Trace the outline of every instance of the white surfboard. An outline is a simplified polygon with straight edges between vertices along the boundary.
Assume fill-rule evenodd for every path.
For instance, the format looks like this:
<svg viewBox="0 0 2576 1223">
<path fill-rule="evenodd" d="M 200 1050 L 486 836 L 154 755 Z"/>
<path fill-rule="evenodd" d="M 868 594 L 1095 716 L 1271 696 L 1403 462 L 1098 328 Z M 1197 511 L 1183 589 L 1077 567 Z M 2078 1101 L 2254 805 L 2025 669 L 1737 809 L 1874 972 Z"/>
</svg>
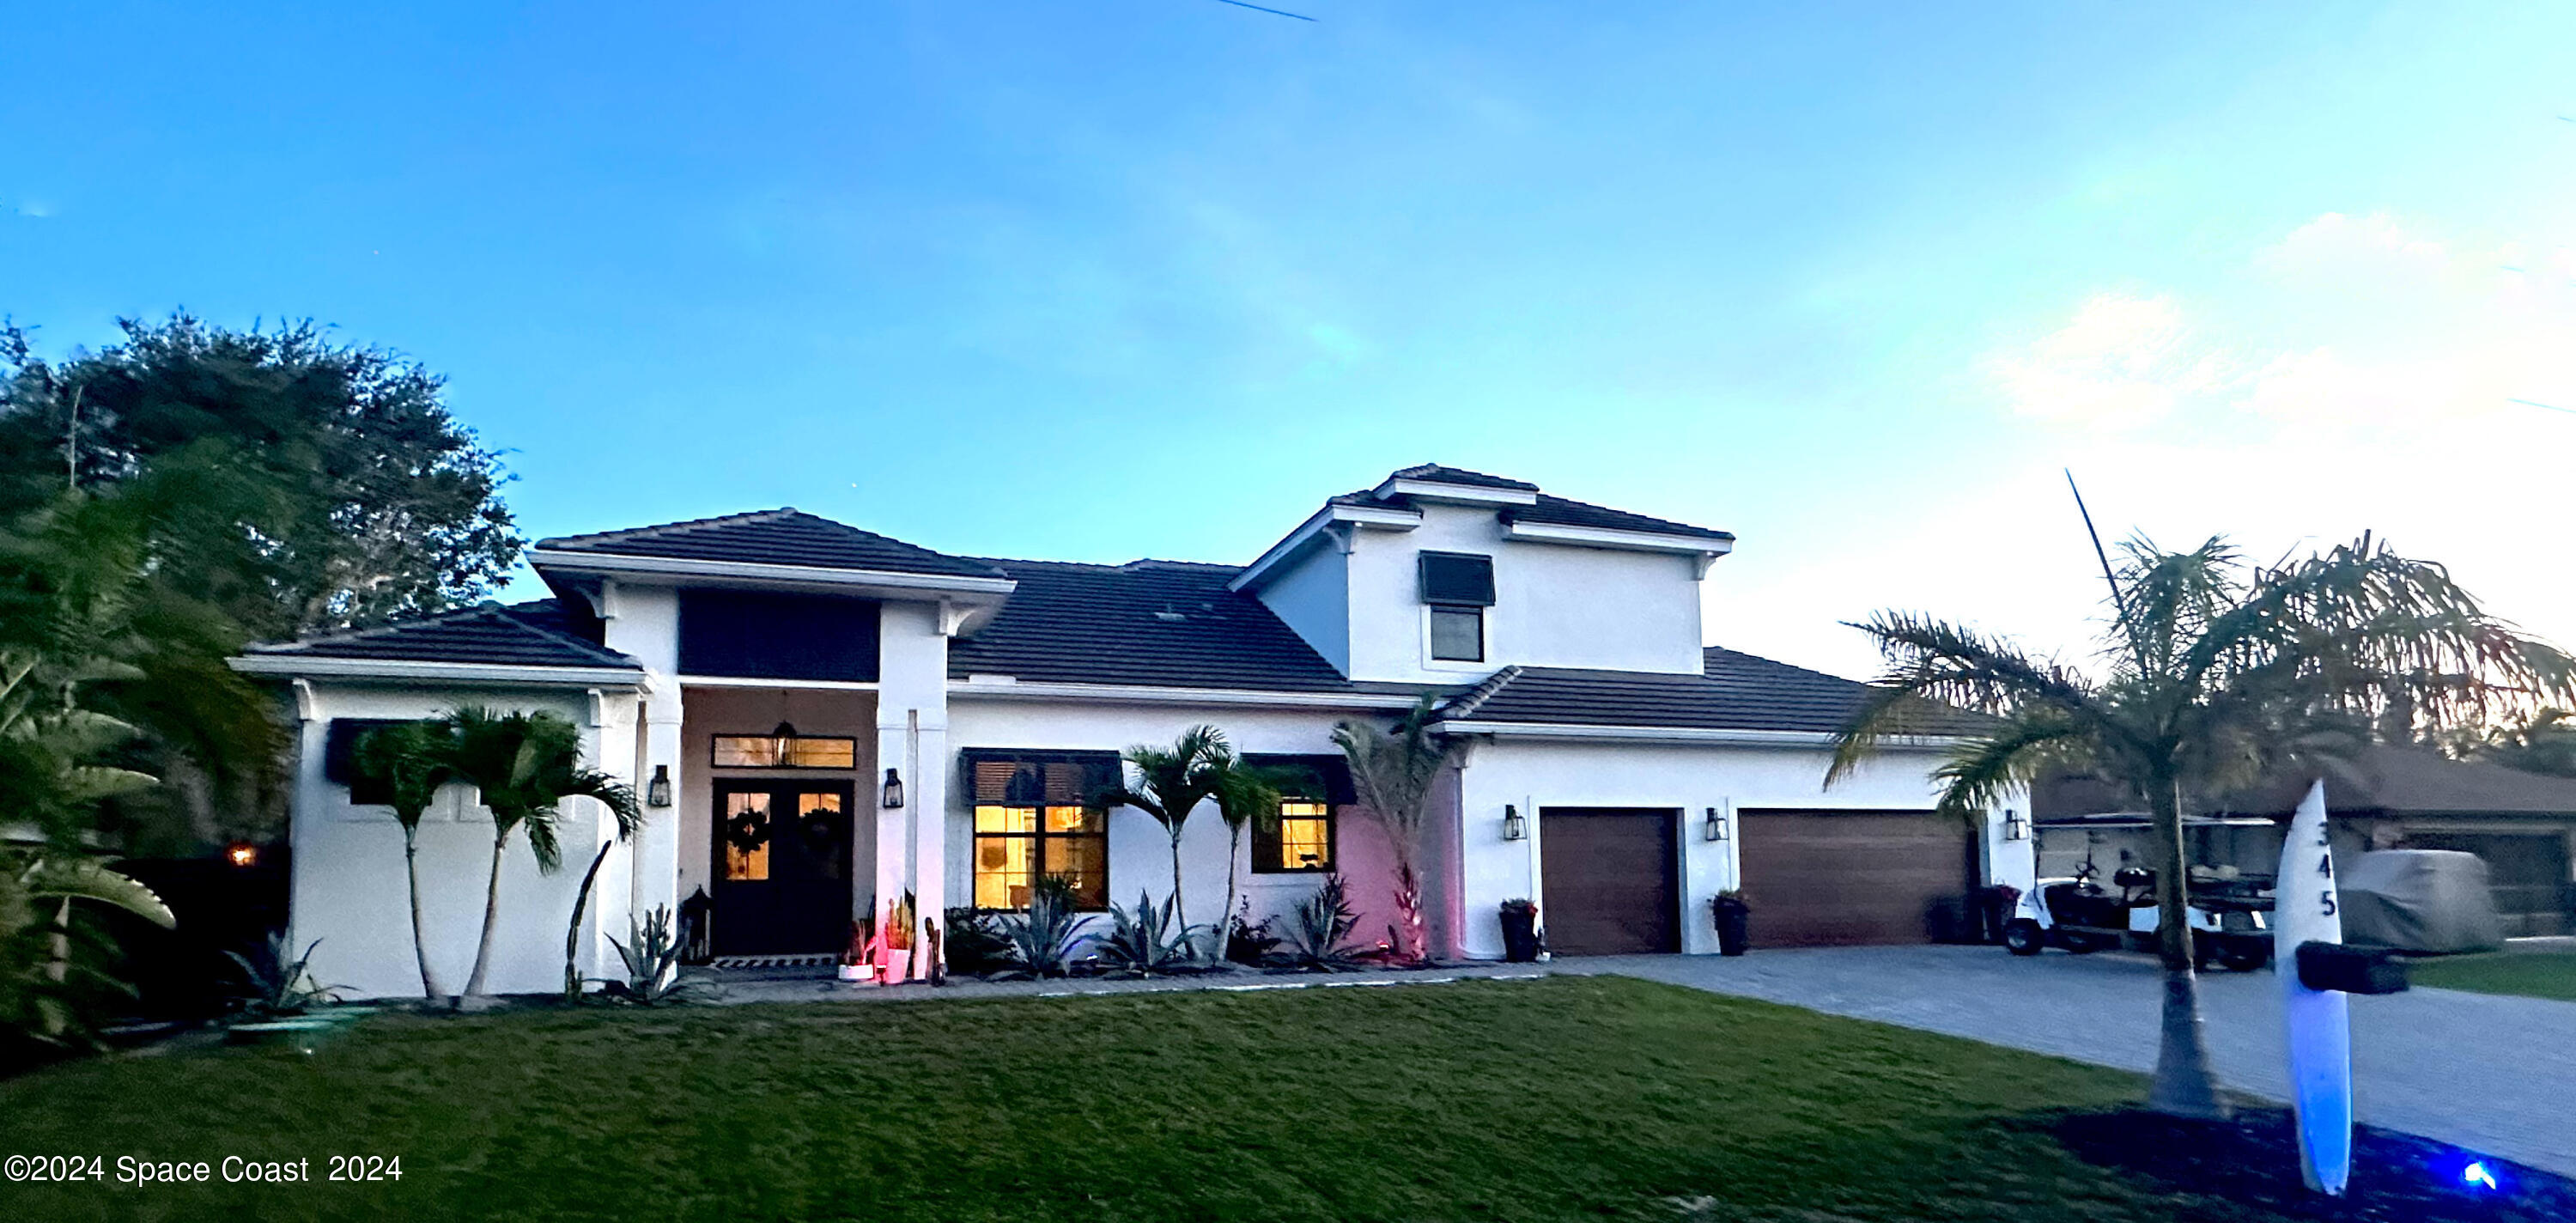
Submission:
<svg viewBox="0 0 2576 1223">
<path fill-rule="evenodd" d="M 2296 962 L 2296 948 L 2308 942 L 2342 943 L 2339 893 L 2328 840 L 2323 783 L 2318 780 L 2302 800 L 2287 832 L 2278 869 L 2272 925 L 2275 941 L 2274 967 L 2284 989 L 2289 1078 L 2304 1179 L 2310 1189 L 2337 1196 L 2345 1190 L 2349 1172 L 2353 1116 L 2348 997 L 2340 992 L 2310 990 L 2301 983 Z"/>
</svg>

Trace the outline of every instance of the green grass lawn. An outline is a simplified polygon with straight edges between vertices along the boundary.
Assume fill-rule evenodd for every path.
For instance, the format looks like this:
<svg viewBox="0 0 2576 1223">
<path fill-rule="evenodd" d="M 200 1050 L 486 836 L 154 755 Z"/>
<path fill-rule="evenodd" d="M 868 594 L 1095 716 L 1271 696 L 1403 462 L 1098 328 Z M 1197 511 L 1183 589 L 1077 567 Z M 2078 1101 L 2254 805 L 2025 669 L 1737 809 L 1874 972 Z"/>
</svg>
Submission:
<svg viewBox="0 0 2576 1223">
<path fill-rule="evenodd" d="M 2576 1001 L 2576 952 L 2505 952 L 2493 954 L 2417 961 L 2407 965 L 2411 983 L 2442 988 L 2560 1000 Z"/>
<path fill-rule="evenodd" d="M 1858 1220 L 2272 1220 L 2212 1201 L 2167 1196 L 2079 1161 L 2016 1115 L 2135 1100 L 2137 1077 L 1969 1042 L 1610 976 L 1266 992 L 377 1017 L 312 1053 L 218 1049 L 89 1060 L 0 1084 L 0 1153 L 101 1154 L 112 1177 L 117 1157 L 309 1159 L 317 1177 L 331 1154 L 401 1156 L 400 1182 L 192 1187 L 0 1184 L 0 1216 L 20 1219 L 264 1217 L 747 1219 L 1632 1219 L 1836 1223 Z"/>
</svg>

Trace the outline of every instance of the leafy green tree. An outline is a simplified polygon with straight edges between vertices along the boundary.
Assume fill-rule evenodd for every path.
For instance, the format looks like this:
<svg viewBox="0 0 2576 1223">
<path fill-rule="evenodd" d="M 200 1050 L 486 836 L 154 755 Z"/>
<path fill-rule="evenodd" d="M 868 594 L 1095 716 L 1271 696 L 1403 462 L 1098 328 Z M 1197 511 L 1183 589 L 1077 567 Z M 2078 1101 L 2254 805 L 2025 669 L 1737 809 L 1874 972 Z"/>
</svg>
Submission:
<svg viewBox="0 0 2576 1223">
<path fill-rule="evenodd" d="M 631 789 L 609 775 L 581 766 L 578 730 L 568 721 L 550 712 L 497 711 L 467 706 L 450 715 L 454 738 L 451 762 L 454 779 L 475 786 L 495 825 L 486 903 L 477 952 L 464 993 L 483 996 L 497 920 L 500 870 L 512 833 L 523 826 L 540 871 L 551 874 L 560 867 L 559 823 L 562 803 L 577 796 L 597 800 L 612 814 L 619 839 L 630 839 L 643 819 Z"/>
<path fill-rule="evenodd" d="M 2576 713 L 2553 706 L 2532 711 L 2481 731 L 2455 736 L 2456 754 L 2522 771 L 2565 777 L 2576 777 Z"/>
<path fill-rule="evenodd" d="M 2277 566 L 2248 565 L 2220 538 L 2178 553 L 2133 540 L 2116 572 L 2106 559 L 2112 621 L 2094 672 L 2028 655 L 2007 641 L 1922 615 L 1884 611 L 1858 627 L 1874 637 L 1887 664 L 1876 692 L 1840 737 L 1828 783 L 1851 771 L 1886 738 L 1920 730 L 1921 702 L 1928 698 L 1996 716 L 1994 729 L 1969 737 L 1936 771 L 1943 809 L 1958 815 L 1984 811 L 2046 772 L 2079 768 L 2130 787 L 2153 813 L 2160 953 L 2165 972 L 2160 1049 L 2150 1106 L 2186 1116 L 2223 1114 L 2207 1061 L 2190 938 L 2181 815 L 2195 801 L 2322 755 L 2344 755 L 2367 742 L 2373 725 L 2425 732 L 2484 721 L 2505 708 L 2543 698 L 2564 699 L 2576 685 L 2576 662 L 2489 615 L 2436 564 L 2405 558 L 2365 537 L 2355 544 Z"/>
<path fill-rule="evenodd" d="M 1121 757 L 1136 779 L 1133 785 L 1120 784 L 1094 799 L 1104 804 L 1133 806 L 1155 818 L 1168 832 L 1172 855 L 1173 897 L 1178 922 L 1188 927 L 1182 901 L 1181 842 L 1187 819 L 1201 803 L 1215 796 L 1222 761 L 1232 754 L 1224 733 L 1210 724 L 1186 729 L 1169 749 L 1142 744 L 1128 748 Z"/>
<path fill-rule="evenodd" d="M 76 808 L 133 849 L 217 839 L 244 826 L 277 795 L 285 743 L 271 695 L 224 663 L 246 640 L 238 624 L 177 574 L 167 541 L 156 543 L 155 520 L 180 515 L 195 481 L 159 472 L 102 493 L 64 492 L 0 527 L 0 647 L 56 674 L 55 687 L 78 683 L 84 706 L 139 730 L 110 752 L 119 761 L 170 783 Z"/>
<path fill-rule="evenodd" d="M 1418 960 L 1427 955 L 1427 934 L 1421 906 L 1421 882 L 1416 865 L 1432 789 L 1454 754 L 1454 745 L 1428 732 L 1437 716 L 1433 699 L 1427 694 L 1389 730 L 1353 720 L 1336 725 L 1331 738 L 1344 752 L 1361 805 L 1386 831 L 1397 865 L 1396 900 L 1405 945 L 1397 949 L 1405 959 Z"/>
<path fill-rule="evenodd" d="M 370 730 L 354 744 L 351 761 L 353 782 L 384 795 L 403 833 L 411 927 L 425 997 L 434 1002 L 447 997 L 427 958 L 416 855 L 419 823 L 441 788 L 455 777 L 458 738 L 454 724 L 443 720 L 403 722 Z"/>
<path fill-rule="evenodd" d="M 259 638 L 279 638 L 366 624 L 477 599 L 507 575 L 523 544 L 497 491 L 504 480 L 497 458 L 447 411 L 442 379 L 418 364 L 380 349 L 339 344 L 312 322 L 235 332 L 181 312 L 160 323 L 121 319 L 122 341 L 56 364 L 38 357 L 24 329 L 0 324 L 0 516 L 32 511 L 69 487 L 102 492 L 153 476 L 166 488 L 190 485 L 191 498 L 154 520 L 155 561 Z"/>
</svg>

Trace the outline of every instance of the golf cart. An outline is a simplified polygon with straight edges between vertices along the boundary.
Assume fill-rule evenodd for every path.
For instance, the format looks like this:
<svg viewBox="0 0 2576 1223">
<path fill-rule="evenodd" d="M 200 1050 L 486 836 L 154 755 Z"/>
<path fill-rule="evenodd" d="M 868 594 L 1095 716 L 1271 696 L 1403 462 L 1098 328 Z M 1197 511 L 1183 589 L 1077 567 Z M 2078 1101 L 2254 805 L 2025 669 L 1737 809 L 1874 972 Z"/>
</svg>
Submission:
<svg viewBox="0 0 2576 1223">
<path fill-rule="evenodd" d="M 2108 890 L 2095 881 L 2098 873 L 2089 856 L 2072 877 L 2041 879 L 2035 896 L 2024 896 L 2003 932 L 2005 946 L 2013 955 L 2035 956 L 2051 944 L 2079 954 L 2118 948 L 2151 950 L 2155 947 L 2160 916 L 2155 895 L 2156 873 L 2141 866 L 2124 866 L 2115 872 Z M 2189 911 L 2196 963 L 2205 968 L 2213 961 L 2233 971 L 2254 971 L 2269 963 L 2273 943 L 2264 916 L 2272 908 L 2267 879 L 2246 877 L 2220 881 L 2192 880 L 2193 903 Z"/>
</svg>

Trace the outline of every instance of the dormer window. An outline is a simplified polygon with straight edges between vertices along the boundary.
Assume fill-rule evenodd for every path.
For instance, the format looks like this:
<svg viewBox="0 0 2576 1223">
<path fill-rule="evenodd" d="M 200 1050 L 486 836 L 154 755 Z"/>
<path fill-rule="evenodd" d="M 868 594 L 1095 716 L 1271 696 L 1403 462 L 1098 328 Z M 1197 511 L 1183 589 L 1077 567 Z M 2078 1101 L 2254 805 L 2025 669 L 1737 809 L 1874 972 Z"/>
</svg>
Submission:
<svg viewBox="0 0 2576 1223">
<path fill-rule="evenodd" d="M 1427 605 L 1429 655 L 1435 661 L 1482 662 L 1485 657 L 1485 609 L 1495 604 L 1492 558 L 1484 555 L 1424 551 L 1417 555 L 1420 600 Z"/>
</svg>

